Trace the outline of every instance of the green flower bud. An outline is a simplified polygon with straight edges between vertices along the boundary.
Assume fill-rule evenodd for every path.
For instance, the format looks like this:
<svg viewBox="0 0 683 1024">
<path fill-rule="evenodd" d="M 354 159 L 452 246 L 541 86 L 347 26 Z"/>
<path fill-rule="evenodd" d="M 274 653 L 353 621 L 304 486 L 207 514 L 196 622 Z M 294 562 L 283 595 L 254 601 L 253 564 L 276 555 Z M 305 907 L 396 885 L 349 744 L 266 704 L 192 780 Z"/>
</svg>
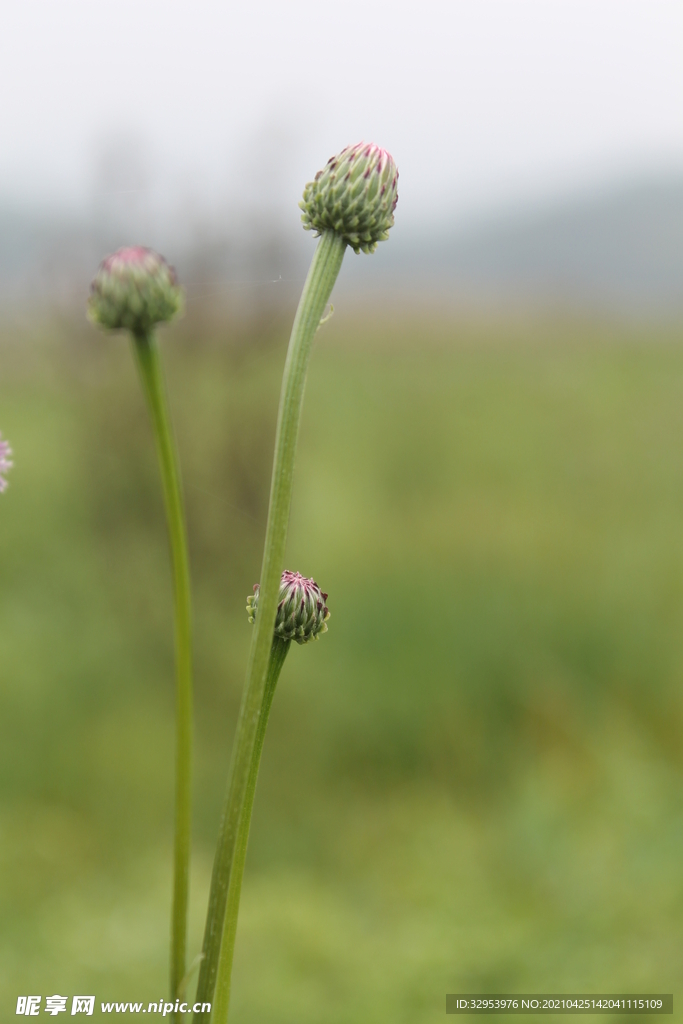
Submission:
<svg viewBox="0 0 683 1024">
<path fill-rule="evenodd" d="M 373 144 L 360 143 L 346 148 L 339 154 L 331 158 L 326 165 L 305 188 L 303 198 L 299 205 L 303 212 L 301 219 L 306 230 L 314 230 L 318 236 L 329 228 L 339 234 L 356 252 L 374 253 L 378 242 L 388 238 L 388 232 L 394 223 L 394 212 L 398 197 L 397 187 L 398 173 L 394 160 L 388 152 Z"/>
<path fill-rule="evenodd" d="M 0 494 L 8 487 L 7 482 L 2 475 L 12 468 L 13 464 L 11 460 L 12 451 L 8 442 L 4 440 L 0 437 Z"/>
<path fill-rule="evenodd" d="M 92 284 L 88 306 L 88 315 L 92 321 L 108 329 L 127 329 L 136 334 L 145 334 L 157 323 L 171 320 L 181 309 L 183 301 L 182 290 L 178 284 L 175 271 L 164 258 L 152 250 L 141 246 L 121 248 L 103 261 Z"/>
<path fill-rule="evenodd" d="M 285 570 L 281 578 L 278 607 L 274 634 L 284 640 L 294 640 L 301 645 L 316 639 L 318 635 L 327 631 L 327 621 L 330 616 L 326 603 L 328 595 L 322 592 L 314 580 L 305 578 L 298 573 Z M 251 624 L 255 621 L 259 598 L 259 585 L 255 584 L 254 593 L 247 598 L 247 611 Z"/>
</svg>

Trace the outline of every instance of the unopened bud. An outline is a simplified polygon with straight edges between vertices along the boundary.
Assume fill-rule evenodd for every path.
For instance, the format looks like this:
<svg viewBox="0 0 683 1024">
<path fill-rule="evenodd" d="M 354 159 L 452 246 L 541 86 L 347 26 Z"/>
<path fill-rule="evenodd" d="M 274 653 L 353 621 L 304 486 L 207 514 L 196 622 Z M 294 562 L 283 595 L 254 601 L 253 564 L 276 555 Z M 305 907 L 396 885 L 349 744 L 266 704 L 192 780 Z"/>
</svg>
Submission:
<svg viewBox="0 0 683 1024">
<path fill-rule="evenodd" d="M 334 230 L 357 252 L 373 253 L 379 241 L 388 239 L 388 232 L 394 223 L 394 212 L 398 197 L 397 185 L 398 175 L 396 164 L 388 152 L 373 144 L 360 143 L 348 147 L 330 159 L 326 165 L 305 188 L 302 200 L 299 205 L 303 212 L 301 219 L 306 230 L 314 230 L 318 236 L 326 230 Z"/>
<path fill-rule="evenodd" d="M 9 443 L 0 437 L 0 494 L 4 491 L 8 485 L 3 475 L 13 466 L 11 459 L 12 452 Z"/>
<path fill-rule="evenodd" d="M 182 290 L 178 284 L 175 271 L 162 256 L 150 249 L 139 246 L 121 248 L 103 261 L 92 284 L 88 306 L 88 315 L 92 321 L 108 329 L 127 329 L 138 335 L 148 332 L 155 324 L 171 320 L 181 310 L 183 298 Z"/>
<path fill-rule="evenodd" d="M 294 640 L 301 645 L 316 639 L 318 635 L 327 631 L 327 621 L 330 616 L 326 603 L 328 595 L 322 592 L 315 581 L 304 577 L 297 573 L 285 570 L 281 578 L 278 607 L 274 635 L 284 640 Z M 247 611 L 251 624 L 255 621 L 259 599 L 259 585 L 255 584 L 254 593 L 247 598 Z"/>
</svg>

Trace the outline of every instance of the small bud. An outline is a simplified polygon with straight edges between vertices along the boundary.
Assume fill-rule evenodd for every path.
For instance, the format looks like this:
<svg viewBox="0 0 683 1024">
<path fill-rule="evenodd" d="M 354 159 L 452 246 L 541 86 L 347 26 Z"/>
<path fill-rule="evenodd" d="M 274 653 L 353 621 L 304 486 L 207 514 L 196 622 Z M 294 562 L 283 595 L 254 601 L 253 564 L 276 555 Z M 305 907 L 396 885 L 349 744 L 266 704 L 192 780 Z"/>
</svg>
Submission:
<svg viewBox="0 0 683 1024">
<path fill-rule="evenodd" d="M 121 249 L 104 259 L 92 284 L 88 306 L 88 315 L 92 321 L 108 329 L 127 329 L 136 334 L 146 333 L 157 323 L 171 320 L 182 308 L 182 290 L 178 284 L 175 271 L 164 258 L 152 250 L 141 246 L 135 246 Z"/>
<path fill-rule="evenodd" d="M 3 474 L 12 468 L 13 464 L 11 460 L 12 451 L 8 442 L 4 440 L 0 437 L 0 494 L 9 486 L 4 478 Z"/>
<path fill-rule="evenodd" d="M 317 235 L 330 229 L 338 233 L 356 252 L 374 253 L 378 242 L 388 238 L 388 232 L 394 223 L 394 212 L 398 197 L 397 187 L 398 173 L 394 160 L 388 152 L 373 144 L 360 143 L 346 148 L 329 160 L 324 169 L 317 173 L 314 180 L 306 185 L 300 207 L 303 211 L 301 219 L 306 230 L 314 230 Z"/>
<path fill-rule="evenodd" d="M 294 640 L 301 645 L 316 639 L 318 635 L 327 631 L 327 621 L 330 616 L 326 603 L 328 595 L 322 592 L 314 580 L 305 578 L 298 573 L 285 570 L 281 578 L 278 607 L 274 634 L 284 640 Z M 251 624 L 255 621 L 259 598 L 259 585 L 255 584 L 254 593 L 247 598 L 247 611 Z"/>
</svg>

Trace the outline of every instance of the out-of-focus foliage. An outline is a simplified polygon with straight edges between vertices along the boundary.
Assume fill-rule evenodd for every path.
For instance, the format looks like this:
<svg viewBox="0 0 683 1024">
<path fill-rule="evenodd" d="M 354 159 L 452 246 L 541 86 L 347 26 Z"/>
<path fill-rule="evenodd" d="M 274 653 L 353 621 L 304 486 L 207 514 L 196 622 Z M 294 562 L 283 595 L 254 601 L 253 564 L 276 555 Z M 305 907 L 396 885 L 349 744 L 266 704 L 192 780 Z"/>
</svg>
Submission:
<svg viewBox="0 0 683 1024">
<path fill-rule="evenodd" d="M 683 981 L 683 340 L 678 333 L 546 321 L 478 324 L 442 319 L 352 317 L 339 312 L 320 334 L 308 383 L 287 566 L 317 579 L 329 594 L 330 630 L 320 643 L 291 651 L 276 695 L 257 796 L 235 963 L 234 1022 L 423 1024 L 443 1015 L 446 991 L 675 991 Z M 151 1000 L 165 995 L 170 888 L 173 687 L 170 580 L 154 452 L 126 340 L 63 321 L 28 330 L 6 329 L 0 347 L 0 427 L 16 453 L 10 488 L 0 501 L 0 920 L 0 1001 L 9 1020 L 20 993 L 94 993 L 99 999 Z M 186 489 L 194 580 L 197 653 L 196 846 L 192 903 L 194 949 L 199 949 L 211 858 L 250 636 L 243 603 L 258 575 L 287 316 L 235 337 L 221 320 L 189 318 L 165 333 L 163 344 Z"/>
</svg>

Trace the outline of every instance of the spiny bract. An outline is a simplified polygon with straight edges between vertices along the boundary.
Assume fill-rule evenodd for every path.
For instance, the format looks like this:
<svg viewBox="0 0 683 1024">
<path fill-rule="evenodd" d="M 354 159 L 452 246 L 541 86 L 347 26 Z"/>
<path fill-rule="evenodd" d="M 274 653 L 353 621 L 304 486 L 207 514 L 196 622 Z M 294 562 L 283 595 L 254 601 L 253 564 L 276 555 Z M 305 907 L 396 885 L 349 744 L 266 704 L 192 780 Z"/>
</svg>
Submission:
<svg viewBox="0 0 683 1024">
<path fill-rule="evenodd" d="M 318 236 L 326 230 L 334 230 L 357 252 L 374 253 L 378 242 L 387 239 L 389 230 L 394 225 L 394 212 L 398 198 L 397 184 L 398 172 L 394 160 L 387 151 L 373 144 L 360 143 L 346 148 L 328 161 L 326 165 L 305 188 L 302 201 L 298 204 L 303 212 L 301 219 L 306 230 L 314 230 Z"/>
<path fill-rule="evenodd" d="M 328 595 L 322 592 L 316 582 L 297 573 L 285 570 L 281 578 L 278 608 L 274 632 L 276 636 L 284 640 L 294 640 L 301 645 L 316 639 L 318 635 L 327 631 L 327 621 L 330 616 L 326 603 Z M 259 585 L 255 584 L 254 593 L 247 598 L 247 611 L 251 624 L 255 621 L 259 598 Z"/>
<path fill-rule="evenodd" d="M 92 321 L 107 329 L 127 329 L 137 334 L 145 333 L 158 323 L 171 320 L 181 309 L 183 300 L 182 290 L 178 283 L 175 271 L 162 256 L 150 249 L 139 245 L 120 249 L 104 259 L 92 284 L 88 306 L 88 315 Z"/>
<path fill-rule="evenodd" d="M 11 459 L 12 451 L 8 442 L 2 439 L 0 434 L 0 494 L 4 491 L 8 485 L 3 475 L 13 466 Z"/>
</svg>

